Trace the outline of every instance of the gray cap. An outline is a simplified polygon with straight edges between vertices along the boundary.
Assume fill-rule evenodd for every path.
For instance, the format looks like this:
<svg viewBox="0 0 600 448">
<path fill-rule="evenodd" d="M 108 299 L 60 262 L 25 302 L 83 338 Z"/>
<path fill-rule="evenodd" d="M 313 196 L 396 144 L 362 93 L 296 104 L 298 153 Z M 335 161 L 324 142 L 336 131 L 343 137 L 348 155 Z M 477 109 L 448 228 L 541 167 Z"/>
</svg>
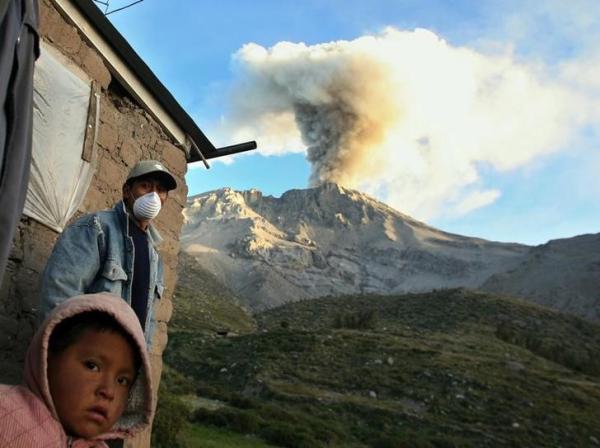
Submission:
<svg viewBox="0 0 600 448">
<path fill-rule="evenodd" d="M 177 183 L 173 176 L 159 161 L 153 160 L 141 160 L 132 168 L 127 177 L 127 181 L 142 176 L 149 174 L 156 173 L 158 178 L 159 177 L 163 179 L 168 190 L 176 189 Z"/>
</svg>

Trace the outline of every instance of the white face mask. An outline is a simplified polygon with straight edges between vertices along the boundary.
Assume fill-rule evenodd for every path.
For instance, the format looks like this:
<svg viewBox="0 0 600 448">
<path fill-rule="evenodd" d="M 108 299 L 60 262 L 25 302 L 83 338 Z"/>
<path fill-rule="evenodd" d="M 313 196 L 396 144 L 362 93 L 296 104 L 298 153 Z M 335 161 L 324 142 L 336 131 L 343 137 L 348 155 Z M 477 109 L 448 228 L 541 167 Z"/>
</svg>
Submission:
<svg viewBox="0 0 600 448">
<path fill-rule="evenodd" d="M 155 218 L 159 213 L 161 209 L 162 204 L 159 195 L 155 192 L 151 192 L 137 198 L 134 202 L 133 207 L 133 213 L 136 218 L 141 221 L 151 220 Z"/>
</svg>

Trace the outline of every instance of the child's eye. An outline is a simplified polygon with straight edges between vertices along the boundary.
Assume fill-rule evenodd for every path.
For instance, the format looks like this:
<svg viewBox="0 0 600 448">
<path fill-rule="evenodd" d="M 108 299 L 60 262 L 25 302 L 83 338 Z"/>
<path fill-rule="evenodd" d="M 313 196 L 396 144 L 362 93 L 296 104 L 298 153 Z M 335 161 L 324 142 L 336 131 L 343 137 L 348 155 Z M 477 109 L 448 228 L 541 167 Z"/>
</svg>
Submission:
<svg viewBox="0 0 600 448">
<path fill-rule="evenodd" d="M 99 366 L 93 361 L 85 361 L 84 364 L 87 369 L 94 371 L 99 371 Z"/>
<path fill-rule="evenodd" d="M 117 383 L 122 386 L 127 386 L 128 388 L 131 384 L 131 380 L 127 377 L 120 377 L 117 379 Z"/>
</svg>

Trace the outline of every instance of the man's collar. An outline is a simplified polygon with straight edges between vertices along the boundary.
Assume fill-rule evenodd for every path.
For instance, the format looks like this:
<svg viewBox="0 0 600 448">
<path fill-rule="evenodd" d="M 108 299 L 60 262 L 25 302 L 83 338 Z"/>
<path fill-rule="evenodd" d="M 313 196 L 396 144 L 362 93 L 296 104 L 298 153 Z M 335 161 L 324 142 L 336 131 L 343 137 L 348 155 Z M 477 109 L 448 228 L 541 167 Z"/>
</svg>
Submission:
<svg viewBox="0 0 600 448">
<path fill-rule="evenodd" d="M 125 204 L 122 200 L 116 204 L 114 208 L 118 215 L 122 225 L 123 225 L 129 234 L 128 227 L 133 218 L 129 213 Z M 158 247 L 162 243 L 163 239 L 157 229 L 150 223 L 146 231 L 148 238 L 150 242 L 154 247 Z"/>
</svg>

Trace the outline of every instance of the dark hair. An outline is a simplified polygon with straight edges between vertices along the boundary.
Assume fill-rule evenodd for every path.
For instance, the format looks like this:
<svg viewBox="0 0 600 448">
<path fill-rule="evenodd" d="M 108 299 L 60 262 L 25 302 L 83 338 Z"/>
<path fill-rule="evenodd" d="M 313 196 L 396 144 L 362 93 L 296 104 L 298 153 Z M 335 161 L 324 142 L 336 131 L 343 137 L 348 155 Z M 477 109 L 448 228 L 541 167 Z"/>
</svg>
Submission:
<svg viewBox="0 0 600 448">
<path fill-rule="evenodd" d="M 67 318 L 60 322 L 53 330 L 49 338 L 48 351 L 50 355 L 58 355 L 63 352 L 77 341 L 86 331 L 105 332 L 111 332 L 121 335 L 129 344 L 134 354 L 134 365 L 136 372 L 140 368 L 142 361 L 139 348 L 133 338 L 112 315 L 102 311 L 88 311 Z"/>
</svg>

